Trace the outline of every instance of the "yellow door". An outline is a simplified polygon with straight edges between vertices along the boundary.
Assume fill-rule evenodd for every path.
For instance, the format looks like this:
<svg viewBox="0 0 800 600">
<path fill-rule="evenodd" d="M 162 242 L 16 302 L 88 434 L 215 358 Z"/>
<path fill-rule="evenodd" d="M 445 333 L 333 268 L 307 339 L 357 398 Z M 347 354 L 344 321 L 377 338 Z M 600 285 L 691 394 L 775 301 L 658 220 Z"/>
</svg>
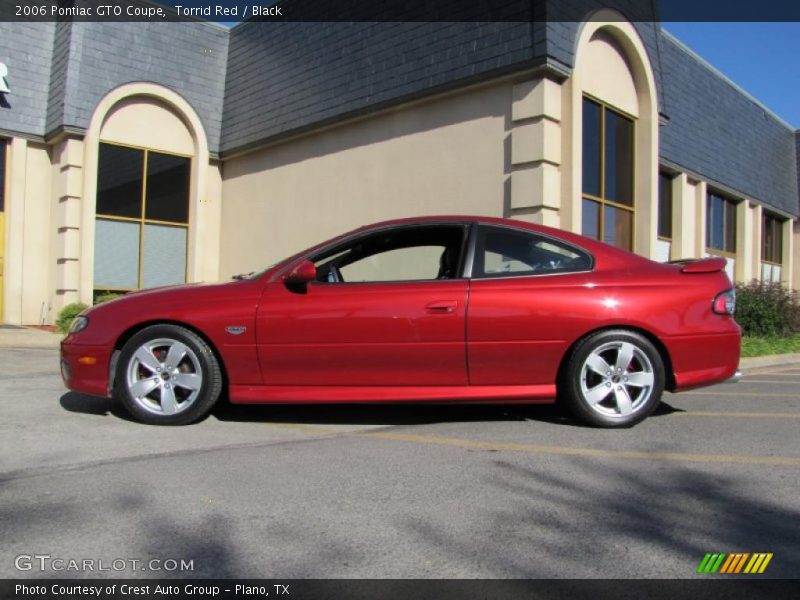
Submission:
<svg viewBox="0 0 800 600">
<path fill-rule="evenodd" d="M 2 322 L 3 312 L 3 299 L 4 267 L 5 230 L 5 216 L 4 212 L 0 212 L 0 322 Z"/>
</svg>

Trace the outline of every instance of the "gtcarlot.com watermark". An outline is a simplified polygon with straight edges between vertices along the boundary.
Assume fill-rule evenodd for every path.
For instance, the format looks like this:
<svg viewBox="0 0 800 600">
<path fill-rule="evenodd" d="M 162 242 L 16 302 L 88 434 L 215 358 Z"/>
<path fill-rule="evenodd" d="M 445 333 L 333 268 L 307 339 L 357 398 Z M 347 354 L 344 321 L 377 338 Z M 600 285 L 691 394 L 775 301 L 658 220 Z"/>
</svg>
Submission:
<svg viewBox="0 0 800 600">
<path fill-rule="evenodd" d="M 125 558 L 104 559 L 100 558 L 83 558 L 55 557 L 49 554 L 20 554 L 14 558 L 14 567 L 20 571 L 65 572 L 137 572 L 145 571 L 158 572 L 192 572 L 194 568 L 194 560 L 151 558 L 147 559 Z"/>
</svg>

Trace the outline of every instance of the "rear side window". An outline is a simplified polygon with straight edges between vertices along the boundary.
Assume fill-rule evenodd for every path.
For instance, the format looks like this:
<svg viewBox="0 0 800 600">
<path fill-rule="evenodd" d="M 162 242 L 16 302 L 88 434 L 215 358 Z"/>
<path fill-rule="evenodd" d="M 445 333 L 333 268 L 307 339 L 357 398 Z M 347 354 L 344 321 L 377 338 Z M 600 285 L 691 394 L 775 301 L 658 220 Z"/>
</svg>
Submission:
<svg viewBox="0 0 800 600">
<path fill-rule="evenodd" d="M 542 275 L 586 271 L 591 270 L 593 262 L 591 256 L 582 250 L 559 240 L 534 233 L 509 228 L 489 226 L 481 226 L 477 234 L 473 272 L 473 278 L 481 278 Z"/>
</svg>

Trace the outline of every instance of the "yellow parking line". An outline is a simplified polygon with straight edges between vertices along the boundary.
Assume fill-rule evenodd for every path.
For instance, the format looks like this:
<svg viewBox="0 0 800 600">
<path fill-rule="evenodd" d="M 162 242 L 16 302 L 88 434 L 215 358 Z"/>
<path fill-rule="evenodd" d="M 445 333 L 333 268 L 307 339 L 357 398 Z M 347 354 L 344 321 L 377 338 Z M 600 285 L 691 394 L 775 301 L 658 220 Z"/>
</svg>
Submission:
<svg viewBox="0 0 800 600">
<path fill-rule="evenodd" d="M 750 383 L 757 383 L 775 385 L 789 385 L 797 387 L 800 386 L 800 381 L 786 381 L 764 380 L 750 379 L 746 377 L 740 381 L 741 384 Z"/>
<path fill-rule="evenodd" d="M 688 411 L 684 412 L 678 412 L 672 413 L 668 416 L 688 416 L 711 417 L 753 418 L 766 418 L 789 419 L 800 419 L 800 414 L 788 413 L 772 413 L 750 412 L 722 412 L 700 411 Z"/>
<path fill-rule="evenodd" d="M 548 446 L 544 445 L 513 443 L 485 442 L 455 438 L 398 433 L 384 431 L 380 432 L 361 433 L 359 436 L 385 440 L 483 450 L 586 457 L 656 461 L 761 465 L 800 466 L 800 457 L 726 455 L 647 451 L 606 450 L 587 448 Z"/>
<path fill-rule="evenodd" d="M 757 374 L 781 375 L 788 376 L 800 376 L 800 370 L 787 370 L 767 371 L 763 371 L 754 369 L 758 371 Z"/>
<path fill-rule="evenodd" d="M 767 373 L 753 373 L 755 374 L 750 374 L 743 377 L 742 381 L 749 379 L 751 377 L 768 376 L 770 377 L 769 381 L 771 382 L 775 381 L 776 382 L 800 383 L 800 374 L 790 375 L 785 374 Z"/>
<path fill-rule="evenodd" d="M 304 433 L 319 435 L 334 435 L 343 432 L 338 430 L 332 429 L 324 426 L 310 425 L 298 423 L 279 423 L 271 422 L 266 424 L 273 428 L 282 429 L 286 429 L 298 431 Z"/>
<path fill-rule="evenodd" d="M 735 396 L 758 397 L 782 397 L 797 398 L 800 394 L 800 393 L 780 393 L 758 392 L 744 392 L 722 391 L 718 392 L 696 391 L 691 391 L 687 392 L 683 392 L 675 395 L 696 396 Z"/>
</svg>

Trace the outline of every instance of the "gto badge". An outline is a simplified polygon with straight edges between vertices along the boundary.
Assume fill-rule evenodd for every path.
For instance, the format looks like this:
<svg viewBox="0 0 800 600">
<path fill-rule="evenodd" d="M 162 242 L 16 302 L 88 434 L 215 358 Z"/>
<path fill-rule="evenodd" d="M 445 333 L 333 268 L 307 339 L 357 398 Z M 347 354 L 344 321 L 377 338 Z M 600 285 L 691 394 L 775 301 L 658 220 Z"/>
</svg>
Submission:
<svg viewBox="0 0 800 600">
<path fill-rule="evenodd" d="M 226 332 L 232 335 L 239 335 L 245 332 L 247 328 L 244 326 L 228 326 L 224 328 Z"/>
</svg>

